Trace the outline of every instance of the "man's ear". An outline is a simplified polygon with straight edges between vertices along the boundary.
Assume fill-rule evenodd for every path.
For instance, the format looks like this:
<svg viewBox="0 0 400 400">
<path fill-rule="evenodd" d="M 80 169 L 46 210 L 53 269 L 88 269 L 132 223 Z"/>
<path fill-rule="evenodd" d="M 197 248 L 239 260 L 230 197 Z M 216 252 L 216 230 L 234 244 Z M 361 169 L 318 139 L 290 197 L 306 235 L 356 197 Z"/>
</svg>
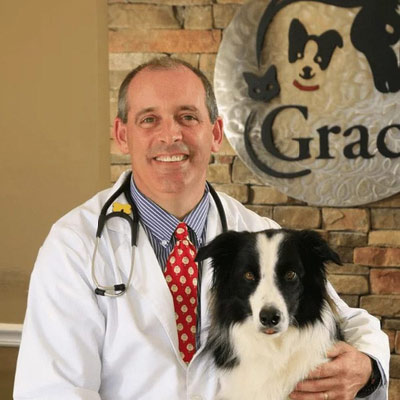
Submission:
<svg viewBox="0 0 400 400">
<path fill-rule="evenodd" d="M 128 135 L 127 131 L 127 127 L 126 125 L 120 118 L 116 117 L 114 121 L 113 128 L 113 137 L 120 151 L 124 154 L 129 154 Z"/>
<path fill-rule="evenodd" d="M 218 152 L 221 146 L 222 141 L 223 137 L 223 121 L 221 117 L 217 117 L 216 121 L 214 123 L 212 131 L 213 137 L 213 143 L 211 149 L 211 151 L 215 153 Z"/>
</svg>

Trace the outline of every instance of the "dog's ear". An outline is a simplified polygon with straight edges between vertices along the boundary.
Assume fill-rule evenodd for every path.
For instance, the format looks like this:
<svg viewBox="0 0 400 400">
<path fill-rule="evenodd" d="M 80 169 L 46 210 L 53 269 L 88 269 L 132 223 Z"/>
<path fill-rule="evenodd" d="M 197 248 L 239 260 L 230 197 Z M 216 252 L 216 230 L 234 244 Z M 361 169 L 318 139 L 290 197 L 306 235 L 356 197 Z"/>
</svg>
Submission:
<svg viewBox="0 0 400 400">
<path fill-rule="evenodd" d="M 304 50 L 307 42 L 309 40 L 309 36 L 306 29 L 299 19 L 295 18 L 291 22 L 289 30 L 289 62 L 292 63 L 296 62 L 299 58 L 303 58 L 304 54 Z"/>
<path fill-rule="evenodd" d="M 321 35 L 315 39 L 318 45 L 318 51 L 314 58 L 315 62 L 320 65 L 321 70 L 326 70 L 330 63 L 332 56 L 334 52 L 337 47 L 342 48 L 343 46 L 343 40 L 341 36 L 337 31 L 333 30 L 328 30 L 330 31 L 325 32 Z"/>
<path fill-rule="evenodd" d="M 303 230 L 299 232 L 301 239 L 302 250 L 306 251 L 310 251 L 314 257 L 316 257 L 320 262 L 324 264 L 329 261 L 331 261 L 338 265 L 342 265 L 339 255 L 334 251 L 322 237 L 319 233 L 311 230 Z"/>
<path fill-rule="evenodd" d="M 196 257 L 196 261 L 201 261 L 211 257 L 212 260 L 210 265 L 213 272 L 212 279 L 212 288 L 219 291 L 220 295 L 229 297 L 231 294 L 229 293 L 232 289 L 229 283 L 232 277 L 235 266 L 239 259 L 248 258 L 246 254 L 243 254 L 243 249 L 248 247 L 249 242 L 251 235 L 249 232 L 241 232 L 229 231 L 218 236 L 205 246 L 199 249 Z"/>
<path fill-rule="evenodd" d="M 225 259 L 231 258 L 236 251 L 239 247 L 239 245 L 243 240 L 243 235 L 249 234 L 246 232 L 242 232 L 228 231 L 228 232 L 220 234 L 204 247 L 199 248 L 196 257 L 196 261 L 201 261 L 206 259 L 210 257 L 215 261 L 219 263 L 227 260 Z"/>
</svg>

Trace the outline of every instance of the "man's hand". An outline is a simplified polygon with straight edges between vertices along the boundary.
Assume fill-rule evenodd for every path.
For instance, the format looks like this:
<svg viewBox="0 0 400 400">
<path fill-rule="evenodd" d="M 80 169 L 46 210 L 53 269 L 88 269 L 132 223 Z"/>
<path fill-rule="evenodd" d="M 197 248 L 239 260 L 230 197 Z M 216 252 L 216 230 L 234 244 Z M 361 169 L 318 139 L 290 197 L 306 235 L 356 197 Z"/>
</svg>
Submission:
<svg viewBox="0 0 400 400">
<path fill-rule="evenodd" d="M 365 354 L 359 351 L 353 347 L 343 342 L 340 342 L 329 351 L 327 355 L 332 360 L 321 365 L 311 372 L 307 379 L 297 385 L 294 392 L 288 397 L 294 400 L 353 400 L 358 392 L 368 381 L 372 372 L 372 363 L 370 358 Z"/>
</svg>

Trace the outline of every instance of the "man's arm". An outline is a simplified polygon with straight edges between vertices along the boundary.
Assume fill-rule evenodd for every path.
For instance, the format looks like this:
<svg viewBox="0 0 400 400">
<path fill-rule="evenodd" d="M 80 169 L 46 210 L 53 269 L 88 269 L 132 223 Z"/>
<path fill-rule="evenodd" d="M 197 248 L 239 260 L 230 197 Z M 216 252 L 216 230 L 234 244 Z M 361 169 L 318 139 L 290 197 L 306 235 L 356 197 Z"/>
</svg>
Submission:
<svg viewBox="0 0 400 400">
<path fill-rule="evenodd" d="M 90 268 L 90 259 L 83 243 L 73 230 L 64 228 L 52 230 L 41 249 L 31 277 L 27 311 L 24 324 L 22 339 L 18 360 L 14 390 L 14 400 L 29 399 L 101 400 L 98 392 L 100 385 L 101 363 L 100 357 L 105 325 L 104 317 L 100 311 L 92 289 L 86 275 Z"/>
<path fill-rule="evenodd" d="M 380 329 L 380 321 L 369 314 L 365 310 L 348 307 L 339 297 L 329 283 L 328 288 L 329 294 L 337 306 L 341 320 L 341 327 L 346 343 L 341 342 L 332 349 L 328 355 L 332 360 L 322 365 L 310 374 L 309 379 L 299 384 L 289 398 L 296 400 L 333 400 L 337 399 L 344 400 L 353 400 L 357 394 L 371 400 L 387 400 L 389 362 L 390 358 L 390 352 L 387 335 Z"/>
</svg>

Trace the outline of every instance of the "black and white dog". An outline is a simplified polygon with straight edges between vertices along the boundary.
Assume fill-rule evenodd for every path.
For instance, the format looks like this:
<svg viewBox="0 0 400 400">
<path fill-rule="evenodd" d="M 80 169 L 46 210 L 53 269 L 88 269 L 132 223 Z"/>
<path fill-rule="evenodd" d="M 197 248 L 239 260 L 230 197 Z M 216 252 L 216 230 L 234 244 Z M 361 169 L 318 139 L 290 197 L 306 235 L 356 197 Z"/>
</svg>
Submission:
<svg viewBox="0 0 400 400">
<path fill-rule="evenodd" d="M 197 256 L 198 261 L 211 257 L 213 274 L 211 310 L 212 320 L 206 349 L 212 353 L 220 376 L 220 389 L 217 400 L 286 400 L 296 384 L 307 376 L 311 370 L 327 360 L 326 353 L 339 338 L 338 324 L 331 308 L 326 289 L 325 263 L 331 261 L 341 265 L 339 257 L 316 232 L 307 230 L 299 231 L 279 229 L 252 233 L 231 231 L 217 237 L 206 246 L 200 249 Z"/>
</svg>

